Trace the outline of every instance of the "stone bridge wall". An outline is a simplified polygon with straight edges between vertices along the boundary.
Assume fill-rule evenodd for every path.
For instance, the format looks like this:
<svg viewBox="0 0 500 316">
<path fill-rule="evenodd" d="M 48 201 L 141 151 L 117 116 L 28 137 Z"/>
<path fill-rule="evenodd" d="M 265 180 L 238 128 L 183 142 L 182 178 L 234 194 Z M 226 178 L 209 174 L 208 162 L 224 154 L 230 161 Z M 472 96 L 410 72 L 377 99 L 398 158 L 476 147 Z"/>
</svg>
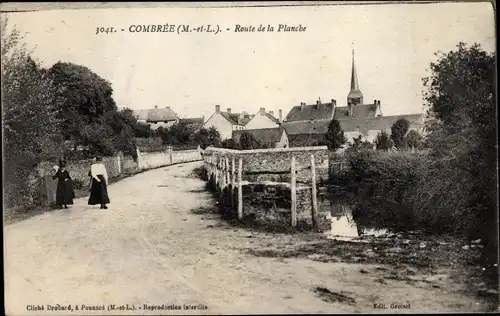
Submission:
<svg viewBox="0 0 500 316">
<path fill-rule="evenodd" d="M 290 168 L 292 156 L 295 156 L 296 170 L 296 183 L 311 184 L 311 154 L 313 154 L 315 159 L 316 175 L 316 183 L 323 183 L 328 180 L 329 158 L 329 152 L 326 146 L 318 146 L 316 147 L 284 148 L 274 149 L 238 150 L 233 150 L 209 147 L 205 150 L 204 155 L 206 157 L 216 156 L 221 157 L 235 158 L 237 165 L 239 157 L 243 160 L 243 174 L 244 180 L 256 182 L 257 181 L 290 182 Z"/>
<path fill-rule="evenodd" d="M 216 148 L 207 148 L 204 152 L 204 159 L 207 172 L 206 179 L 209 183 L 209 187 L 217 193 L 221 204 L 242 218 L 250 217 L 264 224 L 275 224 L 288 226 L 292 225 L 292 190 L 295 190 L 296 226 L 301 227 L 309 227 L 313 224 L 312 215 L 313 208 L 311 155 L 314 155 L 316 178 L 316 185 L 328 179 L 328 151 L 326 147 L 306 147 L 304 148 L 291 148 L 246 150 L 242 151 Z M 295 185 L 292 184 L 291 164 L 292 156 L 295 157 Z M 237 177 L 240 157 L 242 162 L 241 179 Z M 239 186 L 241 186 L 241 196 L 239 196 Z M 233 168 L 233 158 L 235 166 L 234 171 Z M 235 174 L 233 183 L 233 171 Z"/>
</svg>

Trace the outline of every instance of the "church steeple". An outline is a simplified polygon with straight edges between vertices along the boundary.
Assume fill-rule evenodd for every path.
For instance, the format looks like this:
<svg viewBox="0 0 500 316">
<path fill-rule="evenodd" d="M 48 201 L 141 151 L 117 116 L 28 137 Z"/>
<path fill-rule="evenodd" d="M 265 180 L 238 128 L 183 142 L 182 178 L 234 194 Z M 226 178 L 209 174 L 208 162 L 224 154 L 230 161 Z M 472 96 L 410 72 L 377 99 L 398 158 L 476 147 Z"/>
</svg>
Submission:
<svg viewBox="0 0 500 316">
<path fill-rule="evenodd" d="M 351 78 L 351 82 L 350 91 L 347 97 L 347 104 L 350 105 L 354 105 L 363 104 L 363 95 L 359 88 L 359 85 L 356 70 L 354 56 L 354 49 L 352 49 L 352 61 Z"/>
</svg>

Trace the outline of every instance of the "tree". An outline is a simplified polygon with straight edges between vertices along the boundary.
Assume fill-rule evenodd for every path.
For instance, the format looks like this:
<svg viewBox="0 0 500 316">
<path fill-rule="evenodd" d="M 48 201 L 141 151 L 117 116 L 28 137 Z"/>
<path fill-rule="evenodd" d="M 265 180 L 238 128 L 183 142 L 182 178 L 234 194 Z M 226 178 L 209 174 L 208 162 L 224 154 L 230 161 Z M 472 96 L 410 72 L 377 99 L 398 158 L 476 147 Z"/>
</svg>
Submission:
<svg viewBox="0 0 500 316">
<path fill-rule="evenodd" d="M 221 142 L 221 147 L 224 148 L 231 149 L 235 149 L 235 150 L 239 149 L 239 147 L 237 143 L 231 138 L 229 139 L 227 139 Z"/>
<path fill-rule="evenodd" d="M 328 127 L 328 131 L 325 135 L 326 143 L 329 150 L 334 152 L 338 149 L 342 147 L 347 141 L 347 138 L 346 138 L 342 129 L 339 122 L 335 119 L 334 120 L 333 118 Z"/>
<path fill-rule="evenodd" d="M 7 31 L 8 19 L 3 19 L 1 30 L 1 57 L 3 128 L 4 175 L 5 183 L 4 187 L 6 207 L 28 204 L 36 198 L 35 191 L 28 181 L 37 164 L 53 152 L 59 150 L 62 140 L 58 138 L 59 130 L 58 110 L 62 100 L 58 96 L 58 89 L 40 67 L 39 62 L 30 57 L 31 53 L 22 41 L 23 35 L 14 27 Z"/>
<path fill-rule="evenodd" d="M 387 150 L 392 148 L 394 144 L 393 143 L 393 142 L 387 133 L 388 132 L 382 131 L 377 135 L 377 137 L 375 141 L 375 145 L 377 150 Z"/>
<path fill-rule="evenodd" d="M 150 125 L 142 122 L 137 122 L 135 126 L 134 133 L 136 137 L 143 138 L 147 138 L 154 137 L 155 132 L 151 129 Z"/>
<path fill-rule="evenodd" d="M 260 147 L 260 145 L 257 141 L 253 136 L 253 135 L 245 131 L 245 132 L 242 133 L 240 137 L 240 147 L 242 150 L 255 149 Z"/>
<path fill-rule="evenodd" d="M 172 145 L 189 145 L 191 138 L 192 140 L 191 136 L 193 133 L 193 127 L 188 124 L 182 121 L 178 121 L 180 122 L 171 125 L 168 129 L 169 140 L 167 144 Z"/>
<path fill-rule="evenodd" d="M 198 145 L 203 149 L 204 149 L 209 146 L 220 146 L 220 134 L 216 128 L 214 127 L 210 127 L 209 129 L 203 128 L 200 129 L 192 135 L 192 142 Z"/>
<path fill-rule="evenodd" d="M 430 192 L 432 199 L 427 199 L 428 203 L 422 203 L 420 209 L 431 208 L 437 212 L 454 212 L 458 229 L 463 230 L 468 238 L 481 238 L 485 246 L 485 261 L 496 263 L 498 258 L 498 230 L 496 225 L 498 216 L 497 201 L 497 136 L 496 123 L 493 118 L 496 114 L 496 71 L 495 54 L 486 52 L 477 44 L 470 46 L 460 42 L 456 49 L 445 54 L 440 52 L 436 53 L 438 60 L 430 64 L 431 76 L 422 79 L 427 89 L 424 95 L 428 108 L 428 115 L 437 121 L 431 126 L 430 133 L 426 138 L 426 142 L 429 147 L 431 160 L 428 167 L 432 182 L 426 187 L 424 182 L 422 191 Z M 492 276 L 498 282 L 498 276 Z"/>
<path fill-rule="evenodd" d="M 476 43 L 470 47 L 463 43 L 459 43 L 456 50 L 446 54 L 439 52 L 435 54 L 440 59 L 430 64 L 431 76 L 422 79 L 427 89 L 424 94 L 428 107 L 428 114 L 443 122 L 446 127 L 458 131 L 469 125 L 491 128 L 491 116 L 495 111 L 495 79 L 496 71 L 494 54 L 487 53 Z"/>
<path fill-rule="evenodd" d="M 423 138 L 421 134 L 415 130 L 411 130 L 406 134 L 405 138 L 405 142 L 407 146 L 411 149 L 421 149 L 423 145 Z"/>
<path fill-rule="evenodd" d="M 370 142 L 366 140 L 363 141 L 363 136 L 361 135 L 357 136 L 359 137 L 354 138 L 352 143 L 351 143 L 347 149 L 348 152 L 354 152 L 362 150 L 373 150 L 373 146 L 375 146 Z"/>
<path fill-rule="evenodd" d="M 394 146 L 399 149 L 402 149 L 406 147 L 405 137 L 409 130 L 410 125 L 409 121 L 403 118 L 398 120 L 391 126 L 391 134 L 390 136 L 393 142 L 394 142 Z"/>
<path fill-rule="evenodd" d="M 213 126 L 208 129 L 208 135 L 209 145 L 218 146 L 220 145 L 220 139 L 221 137 L 219 131 Z"/>
<path fill-rule="evenodd" d="M 105 124 L 109 125 L 112 132 L 108 137 L 111 139 L 114 145 L 114 151 L 121 151 L 125 154 L 134 156 L 136 152 L 135 136 L 135 132 L 137 121 L 131 109 L 125 108 L 119 111 L 109 111 L 104 113 Z"/>
<path fill-rule="evenodd" d="M 59 96 L 65 100 L 60 109 L 64 138 L 74 140 L 77 144 L 81 139 L 81 133 L 87 124 L 94 124 L 98 117 L 109 111 L 117 111 L 116 104 L 112 97 L 113 90 L 110 83 L 93 72 L 87 67 L 71 63 L 57 62 L 47 72 L 58 86 L 60 92 Z"/>
</svg>

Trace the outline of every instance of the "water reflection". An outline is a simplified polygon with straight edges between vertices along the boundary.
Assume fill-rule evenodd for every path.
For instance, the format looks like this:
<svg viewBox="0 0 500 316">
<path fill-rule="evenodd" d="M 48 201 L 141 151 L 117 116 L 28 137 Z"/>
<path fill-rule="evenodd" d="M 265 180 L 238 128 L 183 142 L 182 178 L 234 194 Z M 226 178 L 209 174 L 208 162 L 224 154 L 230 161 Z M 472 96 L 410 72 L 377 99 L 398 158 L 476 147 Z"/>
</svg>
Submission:
<svg viewBox="0 0 500 316">
<path fill-rule="evenodd" d="M 345 205 L 335 203 L 330 200 L 324 200 L 319 204 L 323 214 L 327 213 L 325 217 L 331 221 L 331 226 L 329 231 L 325 232 L 331 237 L 340 238 L 338 237 L 343 237 L 347 239 L 370 235 L 377 236 L 387 234 L 387 230 L 380 230 L 374 229 L 357 224 L 353 218 L 351 209 Z"/>
</svg>

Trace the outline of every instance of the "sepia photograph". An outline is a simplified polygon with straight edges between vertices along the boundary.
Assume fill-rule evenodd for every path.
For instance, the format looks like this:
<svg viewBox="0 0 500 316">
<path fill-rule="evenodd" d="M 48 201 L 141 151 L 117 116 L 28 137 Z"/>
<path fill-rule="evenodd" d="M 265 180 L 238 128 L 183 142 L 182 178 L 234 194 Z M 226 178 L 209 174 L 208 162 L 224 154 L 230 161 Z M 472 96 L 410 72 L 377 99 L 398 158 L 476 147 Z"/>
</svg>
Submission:
<svg viewBox="0 0 500 316">
<path fill-rule="evenodd" d="M 135 2 L 1 3 L 1 71 L 4 303 L 5 315 L 162 315 L 499 313 L 498 130 L 495 2 L 399 1 L 303 1 L 247 2 Z"/>
</svg>

